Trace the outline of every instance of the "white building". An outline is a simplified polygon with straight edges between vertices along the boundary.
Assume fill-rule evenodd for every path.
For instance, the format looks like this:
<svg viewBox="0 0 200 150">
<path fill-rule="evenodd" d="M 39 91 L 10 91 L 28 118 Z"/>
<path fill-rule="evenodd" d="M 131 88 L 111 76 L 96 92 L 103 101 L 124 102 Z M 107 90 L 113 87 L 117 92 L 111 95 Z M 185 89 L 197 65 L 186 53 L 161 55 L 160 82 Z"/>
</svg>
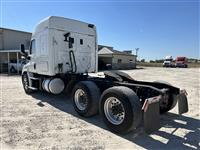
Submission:
<svg viewBox="0 0 200 150">
<path fill-rule="evenodd" d="M 123 51 L 123 52 L 116 50 L 113 49 L 113 47 L 111 47 L 99 45 L 98 57 L 99 61 L 99 69 L 106 69 L 106 65 L 107 67 L 109 63 L 112 67 L 112 69 L 132 69 L 136 68 L 136 56 L 131 53 L 133 51 Z"/>
<path fill-rule="evenodd" d="M 21 31 L 10 29 L 4 28 L 0 28 L 0 72 L 9 72 L 14 68 L 10 65 L 12 64 L 16 64 L 16 66 L 18 66 L 19 61 L 21 57 L 20 50 L 20 45 L 23 44 L 24 44 L 26 49 L 29 49 L 31 37 L 32 33 L 28 32 Z M 19 68 L 17 67 L 15 69 L 16 72 L 19 72 Z"/>
</svg>

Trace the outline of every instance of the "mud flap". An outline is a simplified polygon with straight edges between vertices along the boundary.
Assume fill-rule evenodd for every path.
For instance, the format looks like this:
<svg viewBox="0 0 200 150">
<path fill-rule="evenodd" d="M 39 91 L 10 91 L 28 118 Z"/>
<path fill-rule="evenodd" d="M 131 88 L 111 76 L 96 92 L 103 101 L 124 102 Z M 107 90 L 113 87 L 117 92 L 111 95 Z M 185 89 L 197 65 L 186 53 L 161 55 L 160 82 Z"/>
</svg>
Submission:
<svg viewBox="0 0 200 150">
<path fill-rule="evenodd" d="M 178 108 L 179 114 L 182 114 L 188 112 L 188 103 L 186 93 L 185 91 L 181 91 L 181 94 L 177 95 L 178 104 Z"/>
<path fill-rule="evenodd" d="M 142 108 L 144 112 L 143 120 L 144 122 L 144 128 L 145 132 L 149 134 L 153 132 L 158 130 L 160 127 L 160 113 L 159 102 L 161 97 L 159 96 L 151 98 L 145 100 L 144 104 Z"/>
</svg>

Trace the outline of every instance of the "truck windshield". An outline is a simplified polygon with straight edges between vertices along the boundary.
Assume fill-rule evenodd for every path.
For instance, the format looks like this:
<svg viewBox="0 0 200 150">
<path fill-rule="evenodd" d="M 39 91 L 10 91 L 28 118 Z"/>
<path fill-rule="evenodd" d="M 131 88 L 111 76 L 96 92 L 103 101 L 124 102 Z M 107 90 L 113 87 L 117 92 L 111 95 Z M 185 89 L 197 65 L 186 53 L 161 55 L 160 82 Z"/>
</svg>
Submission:
<svg viewBox="0 0 200 150">
<path fill-rule="evenodd" d="M 165 61 L 172 61 L 172 59 L 165 59 Z"/>
<path fill-rule="evenodd" d="M 177 61 L 185 61 L 185 58 L 177 58 Z"/>
</svg>

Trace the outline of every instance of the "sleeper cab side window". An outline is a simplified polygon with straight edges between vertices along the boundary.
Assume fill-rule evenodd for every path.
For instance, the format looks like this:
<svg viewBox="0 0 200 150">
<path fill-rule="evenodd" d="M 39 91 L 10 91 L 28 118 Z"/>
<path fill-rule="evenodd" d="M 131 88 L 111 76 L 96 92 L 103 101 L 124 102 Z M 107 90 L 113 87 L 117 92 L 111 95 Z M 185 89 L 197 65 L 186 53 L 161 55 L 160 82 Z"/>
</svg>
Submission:
<svg viewBox="0 0 200 150">
<path fill-rule="evenodd" d="M 34 38 L 31 42 L 30 50 L 30 54 L 35 54 L 36 46 L 36 40 Z"/>
<path fill-rule="evenodd" d="M 83 39 L 80 39 L 80 45 L 83 45 Z"/>
</svg>

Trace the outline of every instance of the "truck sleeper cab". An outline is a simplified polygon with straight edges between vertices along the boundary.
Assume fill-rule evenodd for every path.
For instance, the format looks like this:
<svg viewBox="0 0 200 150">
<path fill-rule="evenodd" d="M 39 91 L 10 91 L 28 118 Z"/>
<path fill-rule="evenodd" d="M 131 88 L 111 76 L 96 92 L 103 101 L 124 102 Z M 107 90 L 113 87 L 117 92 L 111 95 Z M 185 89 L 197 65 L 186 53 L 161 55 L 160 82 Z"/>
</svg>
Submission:
<svg viewBox="0 0 200 150">
<path fill-rule="evenodd" d="M 151 132 L 159 128 L 159 116 L 164 113 L 172 109 L 178 101 L 180 114 L 187 112 L 188 108 L 186 92 L 165 82 L 156 81 L 152 82 L 137 81 L 133 79 L 128 75 L 119 71 L 115 71 L 105 72 L 103 77 L 89 75 L 88 73 L 97 72 L 97 64 L 98 60 L 97 53 L 97 40 L 96 29 L 94 25 L 60 17 L 52 16 L 40 22 L 35 31 L 32 38 L 29 58 L 25 54 L 24 46 L 21 44 L 21 52 L 30 61 L 23 67 L 22 76 L 22 82 L 25 92 L 28 94 L 38 91 L 45 91 L 54 94 L 60 94 L 65 90 L 72 95 L 73 103 L 74 108 L 79 115 L 86 117 L 90 117 L 100 112 L 104 122 L 111 131 L 118 133 L 125 133 L 135 129 L 143 123 L 144 127 L 147 132 Z"/>
<path fill-rule="evenodd" d="M 81 22 L 73 20 L 60 17 L 49 17 L 40 22 L 37 26 L 32 36 L 30 52 L 31 61 L 24 67 L 25 71 L 27 67 L 30 72 L 51 76 L 55 76 L 57 74 L 69 72 L 79 73 L 90 72 L 97 72 L 97 63 L 96 65 L 97 53 L 96 34 L 96 30 L 94 25 L 88 24 Z M 73 56 L 75 56 L 76 60 L 73 59 Z"/>
</svg>

